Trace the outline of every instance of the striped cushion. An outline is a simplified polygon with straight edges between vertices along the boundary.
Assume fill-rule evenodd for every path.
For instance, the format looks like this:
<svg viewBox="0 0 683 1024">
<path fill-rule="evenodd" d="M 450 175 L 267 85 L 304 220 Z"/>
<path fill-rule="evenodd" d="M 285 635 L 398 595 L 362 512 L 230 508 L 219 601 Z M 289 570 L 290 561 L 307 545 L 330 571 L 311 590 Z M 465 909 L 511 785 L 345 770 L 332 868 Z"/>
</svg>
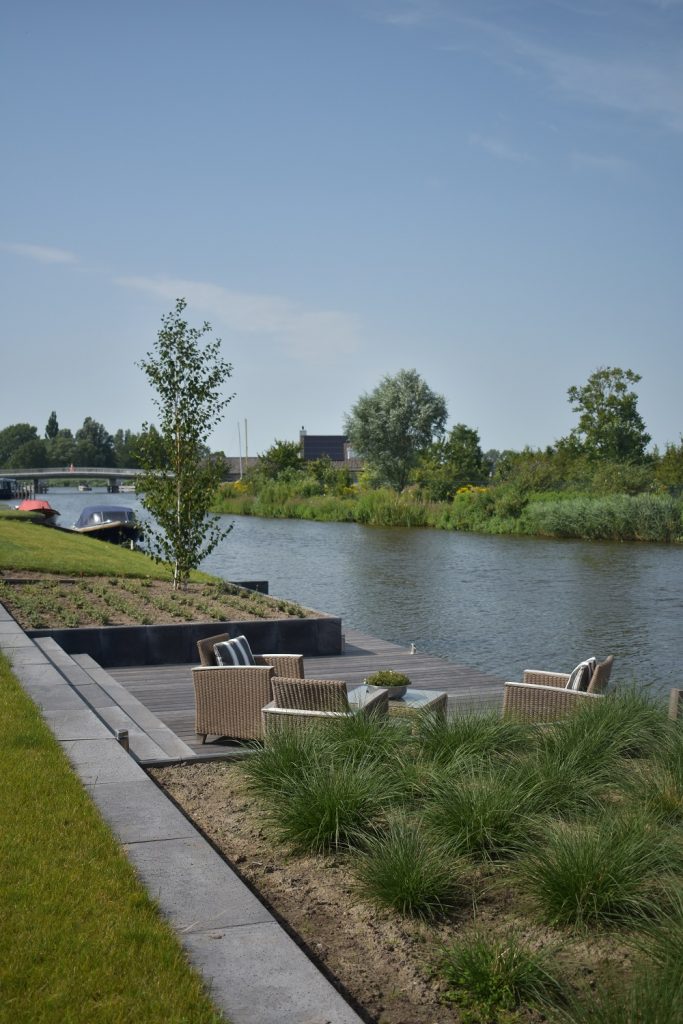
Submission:
<svg viewBox="0 0 683 1024">
<path fill-rule="evenodd" d="M 578 664 L 572 672 L 566 685 L 567 689 L 579 691 L 586 691 L 592 678 L 597 663 L 595 658 L 593 657 Z"/>
<path fill-rule="evenodd" d="M 246 637 L 242 635 L 219 643 L 214 646 L 214 651 L 217 665 L 222 666 L 251 665 L 255 665 L 255 660 Z"/>
</svg>

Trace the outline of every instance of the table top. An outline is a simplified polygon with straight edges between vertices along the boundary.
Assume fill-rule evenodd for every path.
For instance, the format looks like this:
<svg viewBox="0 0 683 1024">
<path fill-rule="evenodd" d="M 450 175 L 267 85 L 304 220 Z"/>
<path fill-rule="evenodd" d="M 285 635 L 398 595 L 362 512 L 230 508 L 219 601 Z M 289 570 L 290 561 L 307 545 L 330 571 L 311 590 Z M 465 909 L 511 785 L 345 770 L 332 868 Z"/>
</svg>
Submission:
<svg viewBox="0 0 683 1024">
<path fill-rule="evenodd" d="M 389 709 L 395 708 L 396 711 L 408 709 L 412 709 L 416 710 L 425 709 L 433 705 L 438 705 L 447 701 L 447 693 L 439 691 L 414 689 L 415 688 L 409 687 L 404 696 L 395 700 L 389 700 Z"/>
</svg>

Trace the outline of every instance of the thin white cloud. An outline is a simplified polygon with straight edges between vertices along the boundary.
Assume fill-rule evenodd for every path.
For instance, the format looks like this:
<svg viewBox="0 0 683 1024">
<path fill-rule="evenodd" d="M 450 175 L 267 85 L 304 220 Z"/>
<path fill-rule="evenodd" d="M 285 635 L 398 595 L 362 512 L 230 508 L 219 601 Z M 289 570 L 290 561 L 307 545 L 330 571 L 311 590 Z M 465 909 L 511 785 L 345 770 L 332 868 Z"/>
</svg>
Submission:
<svg viewBox="0 0 683 1024">
<path fill-rule="evenodd" d="M 49 247 L 26 244 L 12 243 L 0 243 L 0 249 L 44 263 L 56 263 L 60 264 L 69 263 L 76 263 L 77 259 L 76 255 L 66 250 Z"/>
<path fill-rule="evenodd" d="M 574 152 L 571 157 L 573 166 L 578 170 L 594 171 L 620 177 L 632 176 L 635 170 L 632 163 L 620 157 L 591 154 L 582 152 Z"/>
<path fill-rule="evenodd" d="M 580 56 L 526 43 L 524 47 L 527 55 L 544 69 L 558 88 L 576 98 L 633 115 L 648 117 L 677 132 L 683 132 L 683 64 L 645 63 L 638 59 L 628 60 L 611 60 Z"/>
<path fill-rule="evenodd" d="M 288 299 L 277 296 L 238 292 L 210 283 L 178 279 L 134 277 L 118 279 L 117 284 L 157 295 L 169 301 L 184 296 L 190 306 L 220 325 L 239 334 L 260 336 L 273 342 L 280 343 L 292 357 L 326 363 L 347 355 L 357 349 L 359 344 L 359 328 L 355 317 L 339 311 L 307 310 Z"/>
<path fill-rule="evenodd" d="M 423 24 L 431 19 L 439 6 L 432 0 L 390 0 L 379 7 L 374 8 L 373 19 L 383 23 L 401 28 L 412 27 Z"/>
<path fill-rule="evenodd" d="M 472 134 L 469 139 L 470 144 L 485 151 L 490 155 L 500 160 L 516 162 L 525 162 L 529 159 L 527 155 L 511 146 L 502 139 L 491 136 L 485 136 L 478 134 Z"/>
<path fill-rule="evenodd" d="M 584 102 L 647 119 L 678 133 L 683 131 L 683 62 L 679 48 L 660 35 L 651 45 L 647 54 L 644 48 L 616 57 L 612 54 L 579 54 L 559 46 L 537 43 L 528 36 L 481 19 L 462 17 L 457 20 L 467 33 L 468 45 L 502 66 L 519 71 L 540 70 L 558 91 Z M 461 39 L 452 49 L 460 50 L 465 42 Z"/>
</svg>

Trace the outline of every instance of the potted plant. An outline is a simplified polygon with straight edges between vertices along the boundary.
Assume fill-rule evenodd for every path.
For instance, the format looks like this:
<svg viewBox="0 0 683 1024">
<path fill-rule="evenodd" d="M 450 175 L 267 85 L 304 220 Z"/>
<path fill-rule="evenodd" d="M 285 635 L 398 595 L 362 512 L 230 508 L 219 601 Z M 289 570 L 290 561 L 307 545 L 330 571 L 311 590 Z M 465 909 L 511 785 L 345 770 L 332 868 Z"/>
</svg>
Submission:
<svg viewBox="0 0 683 1024">
<path fill-rule="evenodd" d="M 404 696 L 411 681 L 405 674 L 391 670 L 380 670 L 367 677 L 364 681 L 367 686 L 384 688 L 389 691 L 388 695 L 390 700 L 396 700 Z"/>
</svg>

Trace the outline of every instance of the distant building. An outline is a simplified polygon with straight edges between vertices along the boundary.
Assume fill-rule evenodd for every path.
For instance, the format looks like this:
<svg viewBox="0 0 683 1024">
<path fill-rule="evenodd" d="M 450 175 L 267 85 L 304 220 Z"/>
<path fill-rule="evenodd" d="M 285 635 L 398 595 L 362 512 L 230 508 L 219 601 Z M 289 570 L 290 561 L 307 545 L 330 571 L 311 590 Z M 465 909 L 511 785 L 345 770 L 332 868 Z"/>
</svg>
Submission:
<svg viewBox="0 0 683 1024">
<path fill-rule="evenodd" d="M 299 439 L 303 461 L 310 462 L 327 456 L 336 468 L 348 470 L 353 481 L 357 480 L 363 468 L 363 461 L 356 457 L 345 435 L 310 435 L 302 427 Z M 258 457 L 249 457 L 225 456 L 226 465 L 223 479 L 228 482 L 238 481 L 248 470 L 257 467 L 260 461 Z"/>
<path fill-rule="evenodd" d="M 357 480 L 363 467 L 362 460 L 358 459 L 350 446 L 346 435 L 318 435 L 310 434 L 302 427 L 300 433 L 300 443 L 303 461 L 314 461 L 320 458 L 328 457 L 336 468 L 343 468 L 348 470 L 353 480 Z"/>
<path fill-rule="evenodd" d="M 300 435 L 300 443 L 303 461 L 313 461 L 326 456 L 334 463 L 346 463 L 348 442 L 346 435 L 315 435 L 309 434 L 302 428 Z"/>
</svg>

